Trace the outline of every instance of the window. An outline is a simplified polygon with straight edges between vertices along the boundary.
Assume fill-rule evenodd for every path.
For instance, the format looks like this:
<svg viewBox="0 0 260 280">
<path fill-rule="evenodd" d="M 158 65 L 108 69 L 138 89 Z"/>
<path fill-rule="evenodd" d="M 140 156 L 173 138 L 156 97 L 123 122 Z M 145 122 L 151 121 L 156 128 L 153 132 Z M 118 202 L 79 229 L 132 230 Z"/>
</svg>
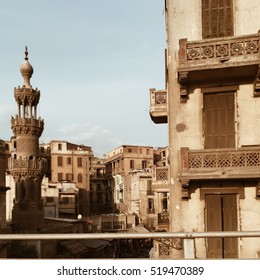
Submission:
<svg viewBox="0 0 260 280">
<path fill-rule="evenodd" d="M 82 167 L 82 158 L 80 157 L 78 158 L 77 159 L 77 165 L 78 167 Z"/>
<path fill-rule="evenodd" d="M 162 210 L 163 212 L 167 212 L 168 210 L 168 200 L 167 193 L 163 193 L 162 202 Z"/>
<path fill-rule="evenodd" d="M 144 159 L 142 162 L 142 169 L 146 169 L 147 167 L 147 163 Z"/>
<path fill-rule="evenodd" d="M 134 160 L 130 160 L 130 169 L 134 169 Z"/>
<path fill-rule="evenodd" d="M 234 36 L 233 19 L 233 0 L 202 0 L 202 35 L 203 39 L 210 38 L 215 38 L 229 36 Z"/>
<path fill-rule="evenodd" d="M 132 153 L 132 149 L 130 147 L 128 150 L 128 153 Z"/>
<path fill-rule="evenodd" d="M 62 150 L 62 144 L 60 143 L 58 143 L 58 150 Z"/>
<path fill-rule="evenodd" d="M 63 166 L 63 157 L 59 156 L 57 159 L 58 163 L 58 166 Z"/>
<path fill-rule="evenodd" d="M 54 197 L 51 197 L 47 196 L 46 199 L 46 203 L 53 203 L 54 201 Z"/>
<path fill-rule="evenodd" d="M 66 173 L 66 181 L 70 181 L 69 182 L 73 181 L 73 174 L 71 173 Z"/>
<path fill-rule="evenodd" d="M 69 197 L 62 197 L 62 204 L 69 204 L 70 200 Z"/>
<path fill-rule="evenodd" d="M 67 157 L 67 165 L 71 165 L 71 157 Z"/>
<path fill-rule="evenodd" d="M 62 181 L 63 179 L 63 173 L 58 173 L 58 181 Z"/>
<path fill-rule="evenodd" d="M 82 174 L 80 172 L 78 175 L 78 182 L 81 183 L 82 183 L 83 179 Z"/>
<path fill-rule="evenodd" d="M 235 148 L 235 92 L 220 92 L 218 93 L 204 93 L 204 109 L 203 120 L 205 143 L 205 149 L 222 148 Z"/>
<path fill-rule="evenodd" d="M 154 199 L 153 198 L 149 198 L 148 201 L 148 214 L 150 214 L 155 213 L 154 204 Z"/>
</svg>

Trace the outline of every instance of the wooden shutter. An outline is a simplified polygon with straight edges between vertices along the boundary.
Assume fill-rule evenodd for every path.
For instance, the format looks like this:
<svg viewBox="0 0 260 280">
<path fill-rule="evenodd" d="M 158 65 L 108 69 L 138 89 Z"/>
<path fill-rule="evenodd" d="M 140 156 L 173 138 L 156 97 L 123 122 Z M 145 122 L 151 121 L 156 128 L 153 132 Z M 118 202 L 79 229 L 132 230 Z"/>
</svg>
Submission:
<svg viewBox="0 0 260 280">
<path fill-rule="evenodd" d="M 236 195 L 231 195 L 206 195 L 206 225 L 207 231 L 237 231 L 237 200 Z M 207 258 L 238 258 L 238 242 L 237 238 L 208 238 Z"/>
<path fill-rule="evenodd" d="M 221 196 L 219 195 L 207 195 L 206 198 L 206 215 L 207 231 L 222 231 L 222 220 L 221 215 L 222 217 L 221 208 Z M 208 238 L 208 244 L 207 257 L 210 258 L 222 258 L 223 247 L 222 246 L 222 238 Z"/>
<path fill-rule="evenodd" d="M 237 231 L 237 226 L 238 228 L 237 221 L 237 206 L 236 195 L 226 195 L 222 197 L 223 213 L 223 231 Z M 224 238 L 224 257 L 227 258 L 237 258 L 238 256 L 238 242 L 237 238 Z"/>
<path fill-rule="evenodd" d="M 234 36 L 233 25 L 233 0 L 202 0 L 202 36 L 205 40 L 205 38 L 212 38 L 230 36 Z"/>
<path fill-rule="evenodd" d="M 226 93 L 216 93 L 204 94 L 204 127 L 205 145 L 205 149 L 218 148 L 230 148 L 235 147 L 235 109 L 234 92 L 228 92 Z"/>
</svg>

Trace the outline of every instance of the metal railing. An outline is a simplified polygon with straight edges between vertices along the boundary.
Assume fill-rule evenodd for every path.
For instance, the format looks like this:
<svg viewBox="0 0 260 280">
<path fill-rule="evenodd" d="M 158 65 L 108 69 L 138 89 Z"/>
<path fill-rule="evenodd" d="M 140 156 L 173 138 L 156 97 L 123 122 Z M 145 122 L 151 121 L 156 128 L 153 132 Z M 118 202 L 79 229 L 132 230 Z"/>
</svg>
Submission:
<svg viewBox="0 0 260 280">
<path fill-rule="evenodd" d="M 75 240 L 84 239 L 161 239 L 159 238 L 171 239 L 178 238 L 183 240 L 183 244 L 184 256 L 185 259 L 195 259 L 195 239 L 200 238 L 251 238 L 260 237 L 260 231 L 227 231 L 225 232 L 174 232 L 138 233 L 67 233 L 37 234 L 0 234 L 0 240 L 37 240 L 70 240 L 77 239 Z"/>
</svg>

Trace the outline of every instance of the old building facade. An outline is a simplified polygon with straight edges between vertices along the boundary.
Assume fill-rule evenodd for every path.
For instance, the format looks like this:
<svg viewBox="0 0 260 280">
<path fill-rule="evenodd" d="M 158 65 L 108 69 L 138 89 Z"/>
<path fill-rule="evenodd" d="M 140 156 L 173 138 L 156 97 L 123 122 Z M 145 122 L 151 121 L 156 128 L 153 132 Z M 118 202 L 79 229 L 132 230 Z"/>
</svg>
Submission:
<svg viewBox="0 0 260 280">
<path fill-rule="evenodd" d="M 149 146 L 123 145 L 115 149 L 105 155 L 105 163 L 107 175 L 109 181 L 109 185 L 111 186 L 113 191 L 114 211 L 121 213 L 125 213 L 128 211 L 127 192 L 126 177 L 130 175 L 134 171 L 141 171 L 141 170 L 149 172 L 153 164 L 153 147 Z"/>
<path fill-rule="evenodd" d="M 90 205 L 89 201 L 90 191 L 90 176 L 91 172 L 92 164 L 93 153 L 91 147 L 83 145 L 79 145 L 63 141 L 54 140 L 50 142 L 49 147 L 50 153 L 51 171 L 49 183 L 56 185 L 64 183 L 74 183 L 75 186 L 70 188 L 71 190 L 77 188 L 78 188 L 78 195 L 77 202 L 75 197 L 73 202 L 78 204 L 74 206 L 78 208 L 76 215 L 77 214 L 81 214 L 83 216 L 88 216 L 90 213 Z"/>
<path fill-rule="evenodd" d="M 5 230 L 6 228 L 6 193 L 8 189 L 9 191 L 9 187 L 6 186 L 6 174 L 7 164 L 8 150 L 7 145 L 4 140 L 0 140 L 0 232 Z"/>
<path fill-rule="evenodd" d="M 259 42 L 260 10 L 259 1 L 227 0 L 176 1 L 167 0 L 165 4 L 167 38 L 166 65 L 166 90 L 150 89 L 151 103 L 150 115 L 153 121 L 157 123 L 168 122 L 170 175 L 168 181 L 170 192 L 170 230 L 174 232 L 184 231 L 188 232 L 221 231 L 251 231 L 260 229 L 259 181 L 260 175 L 260 158 L 259 147 L 260 143 L 259 90 L 259 71 L 260 55 Z M 257 258 L 260 254 L 260 239 L 213 238 L 208 240 L 196 239 L 196 258 Z M 173 242 L 169 247 L 169 257 L 183 257 L 181 242 Z"/>
<path fill-rule="evenodd" d="M 114 209 L 113 190 L 107 174 L 105 163 L 105 159 L 101 158 L 94 157 L 92 161 L 92 170 L 90 178 L 90 215 L 97 215 L 104 214 L 113 213 Z"/>
</svg>

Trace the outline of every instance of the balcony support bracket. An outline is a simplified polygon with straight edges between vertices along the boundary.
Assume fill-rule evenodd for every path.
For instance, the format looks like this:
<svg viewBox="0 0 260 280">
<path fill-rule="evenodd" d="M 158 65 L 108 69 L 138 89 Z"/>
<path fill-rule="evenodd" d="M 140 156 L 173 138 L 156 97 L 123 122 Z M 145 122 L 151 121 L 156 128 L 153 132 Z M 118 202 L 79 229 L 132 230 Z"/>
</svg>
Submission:
<svg viewBox="0 0 260 280">
<path fill-rule="evenodd" d="M 260 66 L 259 64 L 257 73 L 254 83 L 254 97 L 260 97 Z"/>
<path fill-rule="evenodd" d="M 188 190 L 190 180 L 185 179 L 181 179 L 180 181 L 182 186 L 182 199 L 189 199 L 190 197 L 189 192 L 189 188 Z"/>
<path fill-rule="evenodd" d="M 188 98 L 188 71 L 182 71 L 184 72 L 179 72 L 178 80 L 180 85 L 180 96 L 181 102 L 187 102 Z"/>
</svg>

